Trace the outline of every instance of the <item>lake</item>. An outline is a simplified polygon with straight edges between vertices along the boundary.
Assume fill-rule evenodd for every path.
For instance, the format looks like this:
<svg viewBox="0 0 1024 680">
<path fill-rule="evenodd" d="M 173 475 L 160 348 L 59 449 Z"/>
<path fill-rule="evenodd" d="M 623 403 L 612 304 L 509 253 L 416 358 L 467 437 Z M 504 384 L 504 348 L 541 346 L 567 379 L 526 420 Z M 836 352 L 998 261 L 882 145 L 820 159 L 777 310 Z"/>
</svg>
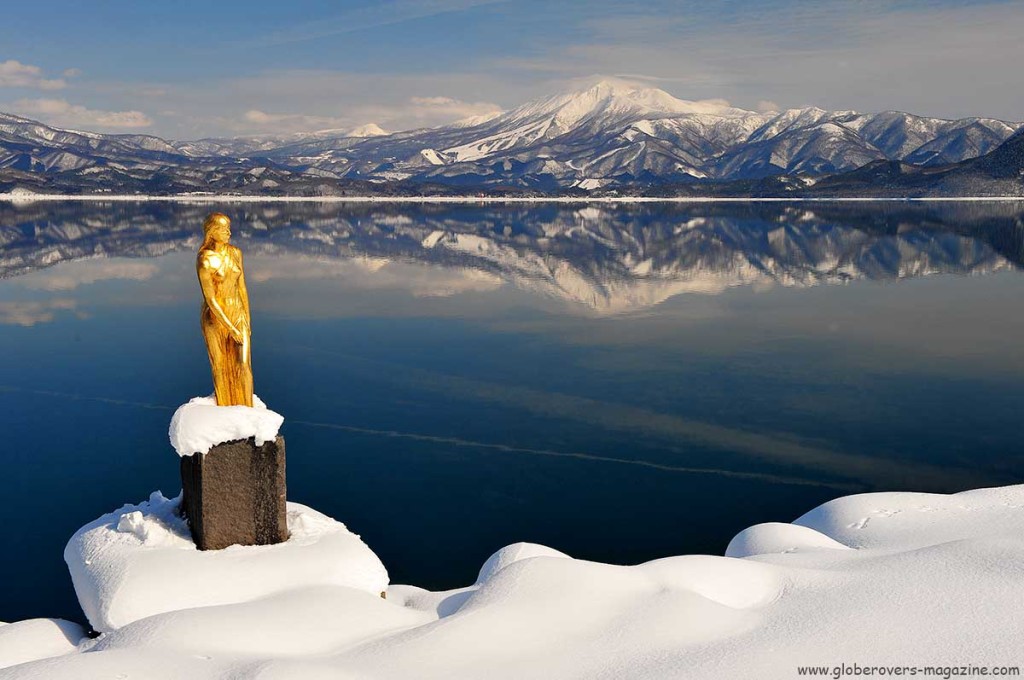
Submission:
<svg viewBox="0 0 1024 680">
<path fill-rule="evenodd" d="M 52 615 L 82 621 L 61 553 L 76 528 L 121 505 L 179 491 L 178 458 L 168 443 L 167 426 L 177 405 L 213 390 L 198 320 L 200 296 L 194 265 L 204 215 L 217 208 L 232 216 L 235 243 L 243 248 L 252 307 L 255 392 L 286 419 L 289 497 L 343 521 L 381 557 L 394 581 L 436 589 L 470 584 L 491 552 L 516 541 L 539 542 L 580 558 L 625 564 L 684 553 L 721 554 L 732 535 L 755 522 L 788 521 L 834 497 L 878 489 L 945 492 L 1024 481 L 1024 350 L 1024 203 L 578 203 L 494 204 L 66 202 L 0 203 L 0 404 L 3 428 L 0 520 L 9 547 L 0 572 L 0 621 Z"/>
</svg>

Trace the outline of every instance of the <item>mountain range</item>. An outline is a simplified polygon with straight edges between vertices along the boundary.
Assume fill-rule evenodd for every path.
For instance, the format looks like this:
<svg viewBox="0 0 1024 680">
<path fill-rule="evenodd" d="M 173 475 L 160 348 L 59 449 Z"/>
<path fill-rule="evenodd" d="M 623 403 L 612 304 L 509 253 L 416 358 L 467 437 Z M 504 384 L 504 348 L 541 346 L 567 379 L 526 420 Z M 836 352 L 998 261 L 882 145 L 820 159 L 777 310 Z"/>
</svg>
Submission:
<svg viewBox="0 0 1024 680">
<path fill-rule="evenodd" d="M 979 195 L 1024 193 L 1021 172 L 1022 123 L 985 118 L 939 119 L 892 111 L 872 114 L 807 108 L 759 113 L 734 107 L 723 101 L 685 101 L 657 89 L 604 80 L 589 88 L 534 100 L 512 110 L 432 128 L 389 133 L 372 123 L 353 130 L 328 130 L 308 134 L 173 141 L 145 135 L 102 134 L 64 130 L 13 115 L 0 114 L 0 192 L 169 194 L 203 192 L 279 195 L 446 194 L 487 193 L 595 195 L 637 194 L 672 195 Z"/>
</svg>

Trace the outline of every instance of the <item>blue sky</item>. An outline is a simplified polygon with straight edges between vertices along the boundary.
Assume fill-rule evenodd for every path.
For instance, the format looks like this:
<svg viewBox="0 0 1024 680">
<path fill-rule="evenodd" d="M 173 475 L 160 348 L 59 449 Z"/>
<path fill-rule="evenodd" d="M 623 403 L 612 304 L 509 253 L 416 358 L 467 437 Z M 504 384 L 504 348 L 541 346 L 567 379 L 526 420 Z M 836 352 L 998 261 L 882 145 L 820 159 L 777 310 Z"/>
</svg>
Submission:
<svg viewBox="0 0 1024 680">
<path fill-rule="evenodd" d="M 605 75 L 646 83 L 685 99 L 723 98 L 742 108 L 816 106 L 869 111 L 895 109 L 946 117 L 981 115 L 1024 121 L 1024 5 L 1020 2 L 899 2 L 875 0 L 676 1 L 672 2 L 426 0 L 249 2 L 182 1 L 162 3 L 115 1 L 75 2 L 50 0 L 43 16 L 38 5 L 14 2 L 4 7 L 0 38 L 0 109 L 59 125 L 104 131 L 145 132 L 174 138 L 291 132 L 376 123 L 391 130 L 433 125 L 516 105 L 530 98 L 576 86 Z"/>
</svg>

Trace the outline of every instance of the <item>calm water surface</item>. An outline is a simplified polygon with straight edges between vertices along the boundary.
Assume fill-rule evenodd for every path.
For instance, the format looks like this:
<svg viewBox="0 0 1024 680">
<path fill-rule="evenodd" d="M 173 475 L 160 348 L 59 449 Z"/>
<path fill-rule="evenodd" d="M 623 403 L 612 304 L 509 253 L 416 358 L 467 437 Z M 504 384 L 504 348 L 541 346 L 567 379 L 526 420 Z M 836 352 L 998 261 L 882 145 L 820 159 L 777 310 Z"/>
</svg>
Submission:
<svg viewBox="0 0 1024 680">
<path fill-rule="evenodd" d="M 581 558 L 624 564 L 689 552 L 721 553 L 734 533 L 756 522 L 787 521 L 836 496 L 875 490 L 949 491 L 1023 481 L 1020 415 L 1024 410 L 1024 316 L 1024 206 L 1018 204 L 440 205 L 334 204 L 224 204 L 245 255 L 254 322 L 254 367 L 257 393 L 286 419 L 289 497 L 342 520 L 381 556 L 394 580 L 436 589 L 468 584 L 490 552 L 515 541 L 540 542 Z M 179 491 L 178 459 L 166 440 L 169 420 L 176 405 L 212 390 L 198 321 L 199 290 L 193 269 L 201 222 L 210 205 L 67 203 L 0 204 L 0 408 L 3 436 L 0 518 L 9 548 L 0 568 L 0 621 L 52 615 L 82 620 L 61 556 L 67 537 L 92 518 L 159 489 L 172 496 Z"/>
</svg>

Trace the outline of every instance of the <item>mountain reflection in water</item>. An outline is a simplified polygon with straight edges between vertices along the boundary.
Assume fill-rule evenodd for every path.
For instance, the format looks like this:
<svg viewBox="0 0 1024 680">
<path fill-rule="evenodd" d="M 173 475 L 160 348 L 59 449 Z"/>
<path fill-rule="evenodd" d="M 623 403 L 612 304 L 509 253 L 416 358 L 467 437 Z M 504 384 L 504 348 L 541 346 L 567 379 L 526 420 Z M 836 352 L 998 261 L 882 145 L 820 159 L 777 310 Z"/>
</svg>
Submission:
<svg viewBox="0 0 1024 680">
<path fill-rule="evenodd" d="M 902 279 L 941 273 L 984 274 L 1024 265 L 1024 207 L 1020 204 L 767 204 L 479 205 L 298 203 L 294 204 L 238 204 L 232 212 L 238 240 L 250 255 L 295 255 L 314 261 L 354 261 L 373 270 L 394 261 L 426 264 L 436 268 L 480 274 L 470 279 L 483 288 L 503 282 L 582 306 L 600 314 L 616 314 L 649 307 L 681 293 L 715 293 L 737 285 L 809 286 L 853 281 Z M 202 204 L 134 203 L 0 204 L 0 277 L 9 277 L 71 260 L 98 257 L 148 257 L 197 248 L 197 226 L 210 208 Z"/>
</svg>

